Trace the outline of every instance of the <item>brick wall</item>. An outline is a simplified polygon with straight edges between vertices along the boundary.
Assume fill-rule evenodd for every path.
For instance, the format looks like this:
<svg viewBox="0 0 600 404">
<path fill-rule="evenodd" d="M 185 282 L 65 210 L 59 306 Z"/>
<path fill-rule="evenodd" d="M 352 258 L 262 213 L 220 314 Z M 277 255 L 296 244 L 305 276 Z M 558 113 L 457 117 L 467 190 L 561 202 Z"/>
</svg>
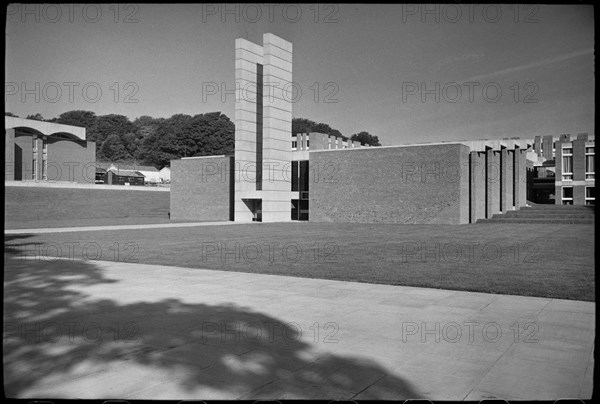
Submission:
<svg viewBox="0 0 600 404">
<path fill-rule="evenodd" d="M 49 181 L 66 181 L 80 183 L 94 183 L 95 179 L 96 148 L 95 142 L 87 141 L 74 141 L 67 139 L 61 139 L 48 137 L 47 165 L 48 169 L 47 177 Z M 40 143 L 38 153 L 41 157 L 41 152 L 42 148 Z M 38 172 L 41 180 L 41 167 Z"/>
<path fill-rule="evenodd" d="M 309 220 L 317 222 L 406 223 L 458 224 L 469 223 L 469 148 L 462 144 L 350 149 L 315 152 L 310 152 Z"/>
<path fill-rule="evenodd" d="M 206 157 L 187 159 L 171 160 L 170 219 L 179 220 L 222 221 L 233 220 L 233 157 Z"/>
<path fill-rule="evenodd" d="M 586 204 L 585 197 L 585 185 L 574 185 L 573 188 L 573 205 L 584 205 Z"/>
<path fill-rule="evenodd" d="M 585 140 L 581 139 L 572 141 L 573 153 L 573 181 L 585 181 L 585 166 L 586 162 L 585 155 Z"/>
</svg>

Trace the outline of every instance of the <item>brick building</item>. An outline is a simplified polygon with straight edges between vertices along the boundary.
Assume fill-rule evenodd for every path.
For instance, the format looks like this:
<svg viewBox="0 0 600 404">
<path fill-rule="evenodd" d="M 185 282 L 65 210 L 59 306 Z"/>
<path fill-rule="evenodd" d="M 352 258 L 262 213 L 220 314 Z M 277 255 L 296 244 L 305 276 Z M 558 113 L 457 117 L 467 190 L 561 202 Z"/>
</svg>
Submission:
<svg viewBox="0 0 600 404">
<path fill-rule="evenodd" d="M 532 182 L 533 190 L 532 201 L 538 203 L 550 203 L 560 205 L 595 205 L 595 136 L 582 133 L 573 138 L 567 134 L 556 136 L 549 135 L 541 137 L 534 137 L 533 148 L 526 158 L 532 161 L 534 168 L 534 176 Z"/>
<path fill-rule="evenodd" d="M 171 161 L 171 218 L 178 220 L 218 220 L 275 222 L 297 220 L 328 222 L 466 224 L 523 207 L 534 192 L 531 185 L 537 163 L 527 160 L 528 154 L 542 149 L 547 157 L 553 154 L 553 138 L 472 140 L 376 147 L 370 147 L 319 133 L 291 135 L 291 95 L 285 92 L 292 80 L 292 44 L 271 34 L 265 34 L 262 47 L 243 39 L 236 39 L 236 74 L 235 155 L 185 158 Z M 584 159 L 593 148 L 593 139 L 572 141 L 573 163 L 573 195 L 574 204 L 584 203 L 584 195 L 592 195 L 592 173 L 582 171 L 584 166 L 593 171 L 593 164 Z M 566 188 L 561 182 L 551 186 Z"/>
<path fill-rule="evenodd" d="M 47 122 L 6 116 L 5 121 L 5 181 L 49 181 L 83 183 L 95 183 L 96 162 L 95 142 L 86 141 L 86 128 Z"/>
</svg>

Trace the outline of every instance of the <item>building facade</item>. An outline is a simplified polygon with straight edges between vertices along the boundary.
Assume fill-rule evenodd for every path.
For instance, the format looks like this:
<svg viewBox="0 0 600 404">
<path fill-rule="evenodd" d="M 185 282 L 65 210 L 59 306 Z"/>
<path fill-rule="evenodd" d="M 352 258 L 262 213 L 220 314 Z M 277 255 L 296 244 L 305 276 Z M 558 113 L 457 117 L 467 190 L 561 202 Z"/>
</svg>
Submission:
<svg viewBox="0 0 600 404">
<path fill-rule="evenodd" d="M 178 220 L 217 220 L 277 222 L 296 220 L 333 222 L 431 224 L 462 224 L 471 223 L 526 206 L 528 197 L 533 194 L 531 184 L 537 166 L 527 160 L 528 154 L 543 149 L 548 157 L 552 152 L 552 141 L 545 140 L 535 149 L 536 139 L 507 138 L 503 139 L 458 141 L 373 147 L 319 133 L 291 135 L 291 95 L 286 92 L 292 79 L 292 44 L 271 34 L 264 34 L 262 47 L 243 39 L 236 40 L 235 60 L 236 74 L 235 156 L 192 157 L 172 161 L 171 218 Z M 584 195 L 594 195 L 589 189 L 590 173 L 573 168 L 580 183 L 572 179 L 573 201 L 579 204 Z M 591 139 L 578 139 L 571 152 L 589 156 Z M 593 160 L 585 166 L 593 171 Z M 557 183 L 553 187 L 566 187 Z"/>
<path fill-rule="evenodd" d="M 526 157 L 533 162 L 534 174 L 532 181 L 532 196 L 530 200 L 536 203 L 564 205 L 595 205 L 595 136 L 584 133 L 580 133 L 575 137 L 565 134 L 557 136 L 538 136 L 534 138 L 532 151 Z"/>
<path fill-rule="evenodd" d="M 47 181 L 85 183 L 95 183 L 96 162 L 95 142 L 86 141 L 86 128 L 41 121 L 11 117 L 5 117 L 5 181 Z"/>
</svg>

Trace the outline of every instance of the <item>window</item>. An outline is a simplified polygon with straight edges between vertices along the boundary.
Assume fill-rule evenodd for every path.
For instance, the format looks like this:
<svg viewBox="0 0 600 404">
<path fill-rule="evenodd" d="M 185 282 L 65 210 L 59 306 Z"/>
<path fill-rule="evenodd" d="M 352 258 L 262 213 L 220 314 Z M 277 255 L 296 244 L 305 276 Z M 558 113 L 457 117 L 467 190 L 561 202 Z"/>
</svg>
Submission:
<svg viewBox="0 0 600 404">
<path fill-rule="evenodd" d="M 292 141 L 292 150 L 297 150 L 297 141 Z"/>
<path fill-rule="evenodd" d="M 47 140 L 45 137 L 42 142 L 43 147 L 43 151 L 46 152 L 47 150 Z"/>
<path fill-rule="evenodd" d="M 573 187 L 562 187 L 562 204 L 565 205 L 572 205 L 573 203 Z"/>
<path fill-rule="evenodd" d="M 591 179 L 595 179 L 595 166 L 594 162 L 595 158 L 595 148 L 593 147 L 586 147 L 585 153 L 586 163 L 586 175 L 585 180 Z"/>
<path fill-rule="evenodd" d="M 586 193 L 585 195 L 586 205 L 595 205 L 595 187 L 586 187 L 585 189 Z"/>
<path fill-rule="evenodd" d="M 573 157 L 572 152 L 573 154 L 573 150 L 570 146 L 569 148 L 562 148 L 562 180 L 573 180 Z"/>
</svg>

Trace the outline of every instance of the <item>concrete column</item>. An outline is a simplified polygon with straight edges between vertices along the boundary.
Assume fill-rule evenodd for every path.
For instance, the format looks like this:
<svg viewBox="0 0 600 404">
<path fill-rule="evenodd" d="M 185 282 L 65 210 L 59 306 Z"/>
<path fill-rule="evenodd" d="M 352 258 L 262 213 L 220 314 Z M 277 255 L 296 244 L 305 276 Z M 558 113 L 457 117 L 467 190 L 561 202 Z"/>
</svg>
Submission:
<svg viewBox="0 0 600 404">
<path fill-rule="evenodd" d="M 506 210 L 515 210 L 514 190 L 515 186 L 514 179 L 514 165 L 515 149 L 511 150 L 507 150 L 507 172 L 505 193 L 506 197 Z"/>
<path fill-rule="evenodd" d="M 557 142 L 555 157 L 555 205 L 562 205 L 562 186 L 558 184 L 563 182 L 563 170 L 562 166 L 563 162 L 562 153 L 562 144 Z"/>
<path fill-rule="evenodd" d="M 539 157 L 541 154 L 541 136 L 535 136 L 534 139 L 533 149 Z"/>
<path fill-rule="evenodd" d="M 6 129 L 5 134 L 5 181 L 15 181 L 15 161 L 14 148 L 15 129 Z"/>
<path fill-rule="evenodd" d="M 336 149 L 337 147 L 337 142 L 335 136 L 331 135 L 329 137 L 329 143 L 331 146 L 330 148 L 332 149 Z M 327 148 L 329 148 L 330 147 L 328 145 Z"/>
<path fill-rule="evenodd" d="M 485 218 L 485 208 L 486 204 L 485 195 L 485 154 L 475 151 L 470 153 L 470 162 L 469 166 L 470 174 L 470 199 L 469 203 L 470 207 L 470 222 L 474 223 L 479 219 Z"/>
<path fill-rule="evenodd" d="M 496 151 L 490 148 L 486 149 L 486 156 L 487 160 L 486 164 L 487 168 L 486 185 L 486 218 L 491 218 L 495 214 L 500 213 L 500 183 L 501 179 L 500 166 L 500 151 Z"/>
<path fill-rule="evenodd" d="M 253 198 L 257 197 L 256 191 L 262 189 L 261 164 L 263 144 L 263 110 L 262 106 L 263 96 L 263 48 L 243 38 L 238 38 L 235 42 L 235 72 L 236 88 L 241 89 L 236 96 L 235 113 L 235 167 L 234 184 L 235 192 L 234 207 L 235 221 L 242 222 L 252 222 L 253 215 L 243 199 Z"/>
<path fill-rule="evenodd" d="M 505 213 L 513 209 L 513 186 L 514 164 L 514 150 L 509 150 L 502 147 L 500 155 L 501 177 L 501 191 L 500 200 L 502 213 Z"/>
<path fill-rule="evenodd" d="M 43 139 L 42 137 L 38 137 L 36 141 L 37 145 L 37 159 L 36 163 L 37 167 L 36 166 L 37 178 L 36 176 L 37 181 L 42 181 L 42 169 L 44 156 L 43 155 Z M 72 179 L 72 173 L 70 168 L 67 178 L 68 181 L 74 181 L 73 177 Z M 81 167 L 77 167 L 74 169 L 81 169 Z"/>
<path fill-rule="evenodd" d="M 508 152 L 505 147 L 501 148 L 499 157 L 500 159 L 500 212 L 505 213 L 508 211 L 507 206 L 507 186 L 508 166 L 507 168 L 508 160 Z"/>
<path fill-rule="evenodd" d="M 292 154 L 289 144 L 291 135 L 292 105 L 291 101 L 292 97 L 292 44 L 272 34 L 268 33 L 263 35 L 263 55 L 264 65 L 263 69 L 265 86 L 270 84 L 277 85 L 270 95 L 264 90 L 263 97 L 263 160 L 262 217 L 263 222 L 291 221 L 291 164 Z M 288 90 L 288 95 L 284 94 L 282 90 Z"/>
<path fill-rule="evenodd" d="M 527 174 L 526 155 L 527 151 L 516 147 L 515 152 L 515 173 L 514 177 L 515 185 L 515 208 L 518 209 L 522 207 L 526 206 L 527 200 Z"/>
<path fill-rule="evenodd" d="M 553 158 L 553 139 L 551 135 L 547 135 L 542 138 L 543 157 L 548 160 L 554 159 Z"/>
</svg>

